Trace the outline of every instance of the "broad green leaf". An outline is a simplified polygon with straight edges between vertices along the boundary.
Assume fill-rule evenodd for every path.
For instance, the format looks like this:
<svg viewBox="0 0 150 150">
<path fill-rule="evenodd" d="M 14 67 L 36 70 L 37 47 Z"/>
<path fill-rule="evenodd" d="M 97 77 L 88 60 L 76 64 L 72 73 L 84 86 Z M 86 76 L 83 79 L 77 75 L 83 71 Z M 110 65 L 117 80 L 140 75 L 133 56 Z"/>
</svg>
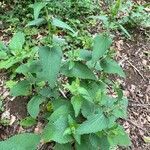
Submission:
<svg viewBox="0 0 150 150">
<path fill-rule="evenodd" d="M 17 73 L 27 74 L 29 71 L 29 65 L 27 64 L 21 64 L 16 70 Z"/>
<path fill-rule="evenodd" d="M 106 58 L 102 60 L 101 63 L 101 67 L 102 67 L 104 72 L 107 73 L 112 74 L 110 73 L 114 74 L 117 74 L 121 76 L 121 77 L 125 77 L 125 74 L 122 69 L 115 60 L 114 60 L 110 58 Z"/>
<path fill-rule="evenodd" d="M 93 82 L 95 81 L 88 83 L 83 82 L 85 83 L 82 83 L 82 86 L 86 89 L 89 96 L 88 97 L 90 98 L 89 101 L 94 102 L 98 101 L 98 97 L 99 99 L 98 94 L 98 93 L 106 90 L 106 84 L 105 84 L 102 82 Z"/>
<path fill-rule="evenodd" d="M 42 95 L 44 97 L 48 97 L 48 98 L 52 97 L 56 98 L 58 95 L 58 91 L 54 90 L 53 90 L 49 87 L 44 87 L 46 88 L 41 89 L 39 93 L 41 94 L 39 95 Z"/>
<path fill-rule="evenodd" d="M 107 35 L 103 34 L 99 35 L 98 35 L 94 38 L 94 42 L 92 54 L 92 61 L 95 63 L 103 56 L 110 47 L 112 43 L 112 39 Z"/>
<path fill-rule="evenodd" d="M 91 60 L 92 56 L 92 52 L 87 50 L 86 50 L 83 49 L 79 51 L 79 55 L 80 59 L 87 61 Z"/>
<path fill-rule="evenodd" d="M 56 18 L 53 18 L 52 22 L 52 26 L 53 25 L 57 27 L 69 30 L 73 33 L 75 34 L 75 32 L 69 25 L 62 21 Z"/>
<path fill-rule="evenodd" d="M 45 99 L 42 98 L 44 97 L 39 96 L 35 96 L 28 102 L 27 109 L 29 114 L 34 118 L 36 118 L 37 117 L 40 110 L 39 106 L 41 106 L 39 105 L 43 103 Z"/>
<path fill-rule="evenodd" d="M 94 134 L 91 134 L 89 137 L 89 139 L 91 143 L 93 146 L 93 147 L 100 148 L 100 150 L 111 150 L 110 147 L 110 145 L 108 141 L 107 136 L 102 136 L 100 137 Z"/>
<path fill-rule="evenodd" d="M 12 137 L 4 141 L 0 142 L 0 149 L 3 150 L 36 150 L 37 148 L 37 146 L 40 142 L 40 136 L 32 133 L 22 133 L 24 134 L 19 134 Z"/>
<path fill-rule="evenodd" d="M 55 147 L 54 145 L 54 150 L 73 150 L 73 148 L 71 144 L 70 143 L 66 144 L 60 144 L 56 143 Z"/>
<path fill-rule="evenodd" d="M 51 115 L 48 119 L 49 121 L 53 121 L 57 120 L 57 118 L 61 117 L 59 116 L 68 117 L 69 113 L 71 116 L 73 112 L 71 105 L 66 103 L 66 104 L 63 105 L 57 108 Z"/>
<path fill-rule="evenodd" d="M 25 64 L 21 64 L 16 70 L 17 74 L 18 73 L 26 74 L 30 72 L 31 73 L 36 73 L 41 71 L 42 70 L 41 65 L 39 61 L 34 60 Z"/>
<path fill-rule="evenodd" d="M 80 95 L 85 99 L 93 103 L 93 99 L 86 89 L 82 87 L 80 87 L 77 89 Z"/>
<path fill-rule="evenodd" d="M 46 20 L 43 18 L 38 18 L 36 19 L 31 21 L 25 26 L 38 26 L 42 25 L 46 23 Z"/>
<path fill-rule="evenodd" d="M 30 127 L 36 124 L 36 120 L 33 118 L 31 117 L 27 117 L 25 118 L 20 121 L 20 125 L 24 127 Z"/>
<path fill-rule="evenodd" d="M 49 122 L 44 129 L 42 137 L 45 142 L 52 141 L 54 141 L 60 144 L 64 144 L 72 141 L 72 137 L 69 135 L 64 135 L 64 132 L 68 126 L 68 121 L 67 117 L 63 116 L 59 116 L 56 120 L 52 122 L 53 121 L 49 121 Z"/>
<path fill-rule="evenodd" d="M 59 75 L 61 60 L 62 56 L 62 52 L 60 47 L 56 46 L 51 48 L 49 47 L 41 47 L 39 50 L 39 54 L 40 60 L 42 67 L 42 77 L 44 77 L 44 79 L 48 81 L 51 88 L 54 88 L 55 86 L 55 84 L 57 79 L 58 73 Z"/>
<path fill-rule="evenodd" d="M 7 80 L 5 84 L 6 86 L 6 87 L 11 89 L 17 82 L 18 81 L 9 80 L 8 81 Z"/>
<path fill-rule="evenodd" d="M 15 84 L 10 90 L 11 95 L 14 96 L 28 96 L 31 92 L 31 86 L 29 82 L 30 81 L 24 80 L 22 81 L 21 81 Z"/>
<path fill-rule="evenodd" d="M 118 127 L 115 129 L 110 131 L 109 135 L 107 137 L 109 142 L 111 146 L 119 145 L 120 146 L 130 146 L 131 144 L 130 138 L 129 137 L 125 131 L 124 132 L 123 126 L 122 128 L 119 124 Z"/>
<path fill-rule="evenodd" d="M 82 102 L 83 98 L 82 97 L 77 95 L 78 96 L 73 96 L 71 99 L 71 103 L 73 106 L 75 113 L 75 117 L 77 117 L 80 111 L 82 104 L 83 100 Z"/>
<path fill-rule="evenodd" d="M 92 145 L 92 144 L 90 140 L 90 136 L 92 135 L 83 135 L 81 139 L 81 144 L 76 143 L 76 144 L 75 146 L 76 150 L 99 150 L 98 146 L 97 148 L 96 145 Z"/>
<path fill-rule="evenodd" d="M 128 100 L 126 98 L 122 98 L 120 101 L 119 99 L 116 105 L 117 105 L 119 106 L 115 108 L 117 109 L 112 110 L 114 111 L 112 112 L 115 117 L 120 118 L 126 118 L 127 116 L 127 112 Z"/>
<path fill-rule="evenodd" d="M 37 2 L 33 4 L 32 7 L 34 10 L 34 18 L 35 20 L 38 19 L 40 12 L 46 5 L 46 3 L 42 2 Z"/>
<path fill-rule="evenodd" d="M 53 101 L 52 100 L 53 109 L 54 111 L 61 107 L 62 106 L 63 106 L 64 104 L 67 109 L 65 110 L 70 110 L 71 106 L 70 102 L 68 100 L 64 99 L 63 99 L 60 97 L 58 97 L 58 98 Z M 62 109 L 63 108 L 61 108 L 61 109 Z"/>
<path fill-rule="evenodd" d="M 86 118 L 94 113 L 95 107 L 93 103 L 89 103 L 88 101 L 83 101 L 82 108 L 81 109 L 82 115 Z"/>
<path fill-rule="evenodd" d="M 15 34 L 11 40 L 9 46 L 10 49 L 13 55 L 14 53 L 14 55 L 17 54 L 19 52 L 21 52 L 19 51 L 23 49 L 22 48 L 25 42 L 25 37 L 24 33 L 20 32 L 19 32 L 15 33 Z"/>
<path fill-rule="evenodd" d="M 5 51 L 1 50 L 0 51 L 0 60 L 4 60 L 8 58 L 7 53 Z"/>
<path fill-rule="evenodd" d="M 100 114 L 94 114 L 88 117 L 88 119 L 80 125 L 77 129 L 77 133 L 80 134 L 85 134 L 94 133 L 102 130 L 106 128 L 107 128 L 108 120 L 102 113 L 98 113 Z"/>
<path fill-rule="evenodd" d="M 74 77 L 83 79 L 87 79 L 96 80 L 96 78 L 93 72 L 84 64 L 80 62 L 74 62 L 74 66 L 73 68 L 69 70 L 69 62 L 65 63 L 61 68 L 61 72 L 62 74 L 67 76 L 70 77 Z"/>
</svg>

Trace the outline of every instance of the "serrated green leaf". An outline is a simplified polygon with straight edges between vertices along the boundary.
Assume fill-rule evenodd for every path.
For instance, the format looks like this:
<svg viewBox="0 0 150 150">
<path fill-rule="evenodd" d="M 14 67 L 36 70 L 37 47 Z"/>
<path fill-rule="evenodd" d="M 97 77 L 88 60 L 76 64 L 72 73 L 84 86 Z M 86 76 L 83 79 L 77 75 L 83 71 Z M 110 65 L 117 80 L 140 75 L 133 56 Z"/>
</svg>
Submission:
<svg viewBox="0 0 150 150">
<path fill-rule="evenodd" d="M 33 118 L 31 117 L 27 117 L 25 118 L 20 121 L 20 125 L 24 127 L 30 127 L 36 124 L 36 120 Z"/>
<path fill-rule="evenodd" d="M 73 96 L 71 99 L 71 103 L 74 109 L 75 113 L 75 117 L 77 117 L 80 111 L 82 104 L 83 100 L 82 102 L 83 98 L 80 96 Z"/>
<path fill-rule="evenodd" d="M 25 37 L 24 33 L 20 32 L 17 32 L 17 34 L 16 32 L 10 42 L 9 47 L 13 55 L 14 53 L 14 55 L 17 54 L 21 49 L 22 51 L 22 48 L 25 42 Z"/>
<path fill-rule="evenodd" d="M 79 55 L 80 59 L 87 61 L 88 61 L 92 59 L 92 52 L 87 50 L 82 49 L 80 50 L 79 51 Z"/>
<path fill-rule="evenodd" d="M 93 114 L 94 110 L 95 110 L 94 103 L 90 103 L 87 101 L 83 101 L 83 104 L 81 109 L 82 115 L 86 118 L 92 114 Z"/>
<path fill-rule="evenodd" d="M 5 141 L 0 142 L 0 149 L 3 150 L 28 150 L 26 149 L 31 150 L 36 150 L 38 143 L 39 145 L 40 140 L 40 136 L 35 134 L 29 133 L 22 133 L 24 134 L 19 134 L 14 136 L 10 138 Z"/>
<path fill-rule="evenodd" d="M 131 144 L 130 138 L 129 137 L 123 128 L 123 126 L 122 128 L 119 124 L 118 127 L 115 129 L 110 131 L 109 135 L 107 137 L 109 142 L 111 146 L 117 146 L 115 145 L 124 146 L 130 146 Z"/>
<path fill-rule="evenodd" d="M 127 116 L 127 112 L 128 100 L 125 98 L 120 99 L 122 100 L 118 100 L 118 104 L 115 104 L 119 106 L 117 108 L 112 111 L 114 112 L 112 112 L 115 117 L 120 118 L 126 118 Z"/>
<path fill-rule="evenodd" d="M 111 38 L 107 35 L 103 34 L 99 35 L 98 35 L 94 38 L 94 42 L 92 54 L 92 61 L 95 63 L 104 55 L 109 48 L 112 43 L 112 42 Z"/>
<path fill-rule="evenodd" d="M 77 129 L 77 133 L 80 134 L 85 134 L 94 133 L 102 130 L 106 128 L 107 128 L 108 121 L 106 117 L 101 113 L 102 114 L 94 114 L 88 117 L 88 119 L 80 125 Z"/>
<path fill-rule="evenodd" d="M 36 19 L 31 21 L 25 26 L 38 26 L 42 25 L 46 23 L 46 20 L 43 18 L 38 18 Z"/>
<path fill-rule="evenodd" d="M 52 101 L 53 109 L 54 111 L 61 107 L 61 106 L 66 105 L 70 110 L 71 105 L 70 102 L 65 99 L 63 99 L 60 97 L 59 96 L 56 100 Z M 68 110 L 68 109 L 67 108 L 67 110 Z"/>
<path fill-rule="evenodd" d="M 37 2 L 33 4 L 32 7 L 34 10 L 34 19 L 38 19 L 40 12 L 46 5 L 46 3 L 42 2 Z"/>
<path fill-rule="evenodd" d="M 93 99 L 86 89 L 82 87 L 80 87 L 77 89 L 80 95 L 85 99 L 93 103 Z"/>
<path fill-rule="evenodd" d="M 39 96 L 35 96 L 28 102 L 27 107 L 28 113 L 34 118 L 36 118 L 40 110 L 39 106 L 41 106 L 39 105 L 43 103 L 45 99 L 42 98 L 44 97 Z"/>
<path fill-rule="evenodd" d="M 54 97 L 56 98 L 58 95 L 58 91 L 54 90 L 53 91 L 50 87 L 46 87 L 42 89 L 41 89 L 39 93 L 41 94 L 39 95 L 42 95 L 44 97 L 49 97 L 47 98 Z"/>
<path fill-rule="evenodd" d="M 94 134 L 91 134 L 89 137 L 89 139 L 90 143 L 94 146 L 92 147 L 99 148 L 101 149 L 99 150 L 111 150 L 110 147 L 110 145 L 108 141 L 107 136 L 102 136 L 100 137 Z"/>
<path fill-rule="evenodd" d="M 54 121 L 58 119 L 56 118 L 60 118 L 58 117 L 62 116 L 68 117 L 69 114 L 72 115 L 73 111 L 70 103 L 66 103 L 66 105 L 64 102 L 64 104 L 57 108 L 51 115 L 48 119 L 50 121 Z M 55 106 L 56 108 L 56 103 Z"/>
<path fill-rule="evenodd" d="M 65 130 L 68 126 L 68 121 L 67 117 L 63 116 L 61 116 L 57 118 L 54 122 L 50 121 L 49 122 L 44 129 L 42 137 L 44 141 L 48 142 L 49 141 L 54 141 L 61 144 L 64 144 L 69 142 L 72 141 L 72 137 L 69 135 L 64 135 L 64 132 Z"/>
<path fill-rule="evenodd" d="M 22 81 L 21 81 L 15 84 L 10 90 L 11 95 L 14 96 L 28 96 L 30 94 L 31 90 L 31 86 L 29 82 L 30 81 L 24 80 Z"/>
<path fill-rule="evenodd" d="M 4 60 L 8 58 L 7 53 L 5 51 L 1 50 L 0 51 L 0 60 Z"/>
<path fill-rule="evenodd" d="M 90 138 L 91 135 L 83 135 L 81 138 L 81 144 L 76 143 L 75 147 L 76 149 L 77 150 L 99 150 L 99 148 L 94 145 L 92 145 L 92 144 L 89 138 Z"/>
<path fill-rule="evenodd" d="M 51 48 L 49 47 L 41 47 L 39 50 L 39 54 L 40 60 L 42 67 L 42 72 L 41 74 L 43 78 L 44 76 L 44 79 L 48 81 L 51 88 L 54 88 L 55 86 L 55 84 L 57 79 L 58 73 L 59 75 L 61 60 L 62 56 L 62 52 L 60 47 L 56 46 Z"/>
<path fill-rule="evenodd" d="M 96 80 L 96 78 L 93 72 L 84 64 L 80 62 L 74 62 L 74 66 L 73 68 L 69 70 L 69 62 L 65 63 L 61 68 L 61 72 L 62 74 L 67 76 L 70 77 L 75 77 L 83 79 L 87 79 Z"/>
<path fill-rule="evenodd" d="M 26 74 L 30 72 L 31 73 L 36 73 L 41 71 L 42 70 L 41 65 L 39 61 L 34 61 L 36 60 L 29 62 L 30 63 L 22 64 L 16 69 L 17 74 L 18 73 Z"/>
<path fill-rule="evenodd" d="M 106 90 L 106 84 L 105 84 L 102 82 L 93 82 L 95 81 L 88 83 L 82 83 L 82 85 L 87 91 L 89 96 L 88 97 L 90 98 L 89 101 L 94 102 L 98 101 L 98 93 Z"/>
<path fill-rule="evenodd" d="M 114 74 L 117 74 L 121 76 L 121 77 L 125 77 L 125 74 L 122 69 L 115 60 L 114 60 L 110 58 L 106 58 L 102 60 L 101 63 L 101 67 L 102 67 L 104 72 L 107 73 L 112 74 L 110 73 Z"/>
<path fill-rule="evenodd" d="M 56 18 L 53 18 L 52 22 L 52 26 L 53 25 L 60 28 L 66 29 L 70 31 L 75 34 L 75 32 L 69 25 L 62 21 Z"/>
</svg>

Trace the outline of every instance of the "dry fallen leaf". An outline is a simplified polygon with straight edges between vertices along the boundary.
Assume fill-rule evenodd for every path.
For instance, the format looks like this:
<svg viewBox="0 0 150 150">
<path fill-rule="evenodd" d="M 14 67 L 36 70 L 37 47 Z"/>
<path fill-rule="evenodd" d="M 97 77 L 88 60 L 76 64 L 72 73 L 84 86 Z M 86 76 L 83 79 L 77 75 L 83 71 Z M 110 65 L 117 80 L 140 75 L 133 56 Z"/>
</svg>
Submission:
<svg viewBox="0 0 150 150">
<path fill-rule="evenodd" d="M 10 120 L 10 110 L 7 110 L 3 112 L 1 116 L 2 121 L 3 119 L 7 119 Z"/>
<path fill-rule="evenodd" d="M 150 143 L 150 137 L 144 136 L 143 138 L 144 142 L 149 143 Z"/>
<path fill-rule="evenodd" d="M 11 116 L 11 117 L 9 125 L 12 125 L 16 120 L 16 116 L 12 115 Z"/>
</svg>

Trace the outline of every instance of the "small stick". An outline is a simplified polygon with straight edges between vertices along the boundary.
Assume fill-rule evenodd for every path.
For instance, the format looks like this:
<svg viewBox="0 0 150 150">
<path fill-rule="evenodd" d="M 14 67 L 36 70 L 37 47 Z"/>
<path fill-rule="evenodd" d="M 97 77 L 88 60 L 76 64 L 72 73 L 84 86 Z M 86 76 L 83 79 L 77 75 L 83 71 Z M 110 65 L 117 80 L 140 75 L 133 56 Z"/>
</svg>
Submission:
<svg viewBox="0 0 150 150">
<path fill-rule="evenodd" d="M 64 98 L 68 98 L 67 97 L 63 91 L 59 88 L 60 93 L 61 93 Z"/>
<path fill-rule="evenodd" d="M 145 80 L 144 76 L 143 76 L 139 70 L 128 60 L 126 61 L 138 72 L 141 77 Z"/>
<path fill-rule="evenodd" d="M 130 123 L 136 127 L 147 133 L 147 130 L 146 130 L 139 126 L 134 122 L 128 119 L 126 119 L 124 120 Z"/>
<path fill-rule="evenodd" d="M 1 76 L 7 75 L 9 73 L 7 72 L 1 72 L 0 75 Z"/>
<path fill-rule="evenodd" d="M 142 107 L 149 107 L 150 105 L 150 104 L 129 104 L 129 106 L 133 107 L 131 106 L 135 107 L 133 106 Z"/>
</svg>

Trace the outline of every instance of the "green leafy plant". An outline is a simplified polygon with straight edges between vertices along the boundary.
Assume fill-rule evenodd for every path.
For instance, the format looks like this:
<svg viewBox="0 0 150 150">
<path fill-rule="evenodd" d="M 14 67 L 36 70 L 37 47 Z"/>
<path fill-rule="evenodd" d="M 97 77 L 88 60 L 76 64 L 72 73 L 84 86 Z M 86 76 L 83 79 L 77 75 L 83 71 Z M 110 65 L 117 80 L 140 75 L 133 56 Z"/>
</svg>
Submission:
<svg viewBox="0 0 150 150">
<path fill-rule="evenodd" d="M 33 58 L 36 52 L 36 47 L 34 47 L 30 49 L 28 46 L 29 45 L 24 46 L 25 44 L 25 37 L 24 33 L 20 32 L 16 32 L 10 41 L 9 45 L 8 46 L 8 47 L 4 45 L 5 44 L 1 42 L 0 45 L 0 69 L 7 69 L 11 68 L 16 67 L 16 64 L 21 63 L 26 59 L 29 58 Z"/>
<path fill-rule="evenodd" d="M 111 5 L 108 5 L 108 7 L 106 11 L 101 11 L 101 15 L 95 16 L 93 16 L 89 17 L 100 21 L 101 21 L 104 29 L 105 29 L 108 31 L 116 30 L 120 30 L 129 38 L 131 38 L 131 36 L 129 32 L 128 31 L 133 28 L 137 27 L 141 27 L 148 28 L 150 24 L 150 19 L 149 13 L 145 10 L 147 9 L 145 8 L 149 6 L 145 6 L 135 4 L 129 0 L 129 1 L 115 0 L 117 1 L 113 1 Z"/>
<path fill-rule="evenodd" d="M 14 82 L 10 89 L 12 96 L 27 96 L 31 98 L 27 105 L 27 109 L 30 116 L 21 121 L 20 124 L 26 127 L 35 124 L 38 115 L 42 114 L 43 118 L 47 122 L 41 134 L 29 133 L 18 134 L 4 141 L 0 142 L 0 146 L 2 150 L 8 149 L 9 150 L 13 149 L 18 150 L 27 150 L 25 149 L 35 150 L 40 142 L 41 141 L 45 143 L 50 142 L 55 143 L 54 149 L 75 149 L 79 150 L 88 148 L 89 150 L 96 149 L 108 150 L 118 145 L 121 146 L 129 146 L 131 143 L 127 134 L 121 125 L 116 121 L 120 118 L 126 118 L 127 116 L 126 112 L 128 103 L 127 99 L 123 95 L 122 91 L 118 84 L 113 81 L 109 80 L 109 74 L 116 74 L 122 77 L 126 77 L 122 69 L 114 59 L 111 50 L 112 40 L 108 33 L 102 33 L 95 36 L 93 40 L 92 50 L 81 49 L 68 51 L 62 51 L 62 45 L 58 39 L 54 38 L 53 33 L 55 33 L 55 28 L 61 28 L 72 33 L 73 36 L 77 37 L 77 35 L 73 28 L 64 22 L 56 18 L 49 17 L 46 3 L 36 3 L 31 6 L 34 10 L 34 20 L 27 25 L 31 26 L 37 25 L 35 22 L 40 19 L 44 19 L 48 26 L 49 31 L 48 34 L 49 43 L 45 46 L 40 46 L 32 58 L 21 62 L 21 64 L 15 68 L 14 72 L 22 77 Z M 19 32 L 13 38 L 9 45 L 13 59 L 17 59 L 21 52 L 25 40 L 23 34 Z M 44 8 L 46 13 L 45 17 L 40 17 L 40 12 Z M 5 55 L 11 58 L 7 53 Z M 13 65 L 9 65 L 10 68 Z M 111 92 L 113 92 L 113 97 L 111 93 Z"/>
</svg>

